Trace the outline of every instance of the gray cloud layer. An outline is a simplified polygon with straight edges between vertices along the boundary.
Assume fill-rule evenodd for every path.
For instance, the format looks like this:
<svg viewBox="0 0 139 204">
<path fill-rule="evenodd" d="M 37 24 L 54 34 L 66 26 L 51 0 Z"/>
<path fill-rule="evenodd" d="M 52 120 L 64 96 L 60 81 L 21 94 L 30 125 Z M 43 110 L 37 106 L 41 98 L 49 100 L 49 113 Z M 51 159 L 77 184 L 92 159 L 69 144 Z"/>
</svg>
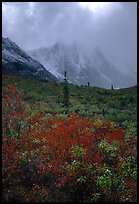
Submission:
<svg viewBox="0 0 139 204">
<path fill-rule="evenodd" d="M 96 18 L 95 13 L 87 9 L 81 8 L 78 3 L 74 2 L 35 2 L 33 5 L 27 2 L 7 2 L 3 3 L 2 22 L 2 33 L 4 37 L 8 37 L 12 40 L 19 44 L 23 49 L 28 50 L 35 49 L 41 47 L 49 46 L 53 44 L 58 41 L 63 41 L 67 43 L 75 42 L 81 44 L 86 50 L 97 45 L 116 65 L 124 70 L 131 70 L 136 73 L 137 65 L 137 7 L 137 3 L 128 2 L 120 3 L 112 3 L 110 10 L 111 12 L 101 15 Z"/>
</svg>

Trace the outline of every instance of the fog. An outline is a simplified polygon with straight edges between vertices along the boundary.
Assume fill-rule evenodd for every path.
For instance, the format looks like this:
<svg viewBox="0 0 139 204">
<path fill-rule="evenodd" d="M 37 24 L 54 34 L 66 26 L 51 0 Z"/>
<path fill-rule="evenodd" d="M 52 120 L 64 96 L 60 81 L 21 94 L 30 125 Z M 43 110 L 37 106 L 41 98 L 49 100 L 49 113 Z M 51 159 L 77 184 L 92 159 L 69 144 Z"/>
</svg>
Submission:
<svg viewBox="0 0 139 204">
<path fill-rule="evenodd" d="M 93 10 L 88 8 L 84 8 L 77 2 L 7 2 L 2 2 L 2 33 L 3 37 L 8 37 L 15 42 L 25 50 L 32 50 L 37 48 L 50 46 L 59 41 L 70 44 L 73 43 L 79 44 L 85 51 L 88 51 L 97 45 L 105 55 L 110 60 L 119 68 L 129 72 L 132 74 L 136 75 L 137 69 L 137 2 L 116 2 L 112 3 L 106 8 L 104 7 Z"/>
</svg>

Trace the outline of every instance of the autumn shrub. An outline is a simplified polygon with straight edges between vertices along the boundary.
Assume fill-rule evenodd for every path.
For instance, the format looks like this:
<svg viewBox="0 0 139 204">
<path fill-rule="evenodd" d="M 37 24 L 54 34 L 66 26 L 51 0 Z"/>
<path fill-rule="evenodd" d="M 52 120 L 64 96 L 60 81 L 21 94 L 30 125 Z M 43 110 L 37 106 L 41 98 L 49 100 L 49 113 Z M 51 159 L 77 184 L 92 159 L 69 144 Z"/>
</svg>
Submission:
<svg viewBox="0 0 139 204">
<path fill-rule="evenodd" d="M 122 159 L 125 160 L 129 155 L 133 154 L 136 159 L 135 142 L 131 141 L 127 143 L 124 139 L 125 138 L 124 129 L 116 127 L 109 121 L 105 121 L 98 118 L 94 121 L 78 116 L 69 115 L 69 117 L 64 119 L 53 117 L 50 120 L 44 121 L 44 126 L 41 120 L 38 120 L 36 127 L 32 122 L 31 137 L 33 139 L 38 140 L 35 149 L 38 144 L 39 154 L 36 156 L 41 158 L 38 165 L 38 170 L 43 179 L 49 172 L 54 172 L 59 178 L 64 179 L 63 186 L 66 186 L 67 192 L 70 192 L 73 196 L 73 200 L 84 200 L 91 195 L 101 193 L 98 200 L 119 201 L 123 198 L 117 193 L 114 197 L 113 193 L 118 189 L 122 189 L 121 181 L 124 183 L 125 175 L 118 171 Z M 131 177 L 131 180 L 135 179 L 134 175 L 136 171 L 136 164 L 134 167 L 134 173 Z M 32 149 L 34 149 L 34 144 L 31 142 Z M 90 165 L 91 170 L 89 172 L 88 169 Z M 29 134 L 29 131 L 24 134 Z M 124 190 L 126 191 L 126 186 Z M 107 175 L 105 175 L 107 171 Z"/>
<path fill-rule="evenodd" d="M 19 136 L 24 126 L 26 126 L 26 122 L 25 120 L 28 116 L 28 114 L 25 109 L 24 102 L 23 104 L 22 98 L 20 94 L 17 89 L 15 84 L 9 84 L 9 85 L 3 88 L 2 93 L 2 127 L 4 132 L 6 132 L 10 137 L 12 133 L 14 136 L 14 134 Z"/>
<path fill-rule="evenodd" d="M 8 95 L 4 95 L 5 99 L 3 107 L 4 111 L 3 126 L 6 130 L 7 126 L 13 134 L 18 131 L 14 125 L 19 122 L 27 122 L 28 128 L 23 128 L 20 132 L 20 137 L 9 137 L 6 131 L 3 132 L 2 141 L 2 171 L 3 201 L 37 201 L 50 201 L 54 200 L 54 193 L 62 192 L 67 195 L 70 195 L 69 201 L 112 202 L 132 202 L 137 201 L 137 192 L 136 188 L 137 176 L 137 162 L 136 141 L 136 137 L 131 137 L 127 142 L 125 139 L 125 128 L 120 128 L 114 123 L 104 119 L 97 117 L 94 119 L 89 119 L 77 115 L 67 114 L 63 117 L 55 115 L 56 116 L 35 113 L 26 119 L 25 114 L 21 98 L 19 96 L 15 86 L 12 86 L 12 94 L 10 94 L 10 88 L 6 89 Z M 16 120 L 13 116 L 13 109 L 16 113 Z M 22 190 L 17 192 L 15 186 Z M 12 97 L 14 93 L 16 97 Z M 57 201 L 56 196 L 54 201 Z"/>
</svg>

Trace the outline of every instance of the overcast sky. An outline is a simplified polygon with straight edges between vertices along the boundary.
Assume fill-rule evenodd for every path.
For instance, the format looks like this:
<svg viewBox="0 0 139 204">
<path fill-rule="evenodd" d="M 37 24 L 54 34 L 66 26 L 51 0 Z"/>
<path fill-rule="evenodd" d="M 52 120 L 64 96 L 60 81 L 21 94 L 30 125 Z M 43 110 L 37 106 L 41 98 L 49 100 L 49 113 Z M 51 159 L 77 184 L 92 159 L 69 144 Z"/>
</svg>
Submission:
<svg viewBox="0 0 139 204">
<path fill-rule="evenodd" d="M 100 2 L 102 3 L 94 2 L 86 3 L 72 2 L 27 2 L 2 2 L 2 33 L 3 37 L 9 37 L 13 41 L 26 50 L 30 50 L 42 47 L 47 47 L 59 41 L 63 41 L 67 43 L 78 43 L 87 50 L 89 50 L 93 47 L 98 46 L 106 56 L 116 64 L 121 69 L 126 70 L 130 70 L 134 73 L 136 73 L 137 67 L 137 2 Z"/>
</svg>

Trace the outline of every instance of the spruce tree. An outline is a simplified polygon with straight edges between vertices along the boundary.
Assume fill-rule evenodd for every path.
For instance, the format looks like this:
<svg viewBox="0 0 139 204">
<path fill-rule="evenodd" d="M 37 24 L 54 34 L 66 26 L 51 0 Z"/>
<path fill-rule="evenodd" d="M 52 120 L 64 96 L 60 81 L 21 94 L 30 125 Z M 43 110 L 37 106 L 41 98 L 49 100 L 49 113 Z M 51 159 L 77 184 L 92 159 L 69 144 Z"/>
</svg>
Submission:
<svg viewBox="0 0 139 204">
<path fill-rule="evenodd" d="M 64 86 L 63 90 L 64 96 L 64 100 L 63 101 L 64 105 L 67 109 L 68 111 L 69 105 L 69 90 L 67 78 L 67 74 L 65 70 L 64 79 Z"/>
</svg>

